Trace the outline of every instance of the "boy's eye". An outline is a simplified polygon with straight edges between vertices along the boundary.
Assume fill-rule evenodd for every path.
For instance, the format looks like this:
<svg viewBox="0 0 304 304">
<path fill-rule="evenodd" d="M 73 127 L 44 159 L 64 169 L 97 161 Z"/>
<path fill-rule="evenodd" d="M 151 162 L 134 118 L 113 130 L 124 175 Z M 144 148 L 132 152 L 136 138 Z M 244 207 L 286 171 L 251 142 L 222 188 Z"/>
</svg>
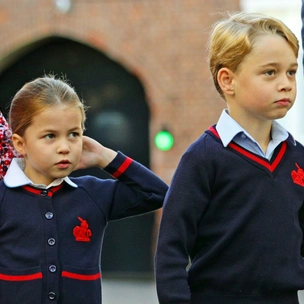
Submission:
<svg viewBox="0 0 304 304">
<path fill-rule="evenodd" d="M 289 72 L 288 70 L 288 75 L 291 76 L 295 76 L 297 71 L 298 70 L 290 70 Z"/>
</svg>

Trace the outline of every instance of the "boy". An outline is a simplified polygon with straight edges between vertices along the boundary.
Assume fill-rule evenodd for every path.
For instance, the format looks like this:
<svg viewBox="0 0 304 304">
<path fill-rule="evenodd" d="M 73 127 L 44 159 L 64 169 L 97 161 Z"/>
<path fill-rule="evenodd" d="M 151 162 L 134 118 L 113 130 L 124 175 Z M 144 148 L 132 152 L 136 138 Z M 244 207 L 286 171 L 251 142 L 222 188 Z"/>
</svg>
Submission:
<svg viewBox="0 0 304 304">
<path fill-rule="evenodd" d="M 303 236 L 299 214 L 304 198 L 304 180 L 303 176 L 304 160 L 304 148 L 275 120 L 285 116 L 294 103 L 296 96 L 296 79 L 298 48 L 298 40 L 288 27 L 278 20 L 261 14 L 251 14 L 240 12 L 216 23 L 210 36 L 209 55 L 210 68 L 216 89 L 227 104 L 217 124 L 211 127 L 189 147 L 182 157 L 174 176 L 165 200 L 156 255 L 156 274 L 159 303 L 198 304 L 235 304 L 239 303 L 288 304 L 298 303 L 297 290 L 304 288 L 304 261 L 301 254 L 301 248 Z"/>
</svg>

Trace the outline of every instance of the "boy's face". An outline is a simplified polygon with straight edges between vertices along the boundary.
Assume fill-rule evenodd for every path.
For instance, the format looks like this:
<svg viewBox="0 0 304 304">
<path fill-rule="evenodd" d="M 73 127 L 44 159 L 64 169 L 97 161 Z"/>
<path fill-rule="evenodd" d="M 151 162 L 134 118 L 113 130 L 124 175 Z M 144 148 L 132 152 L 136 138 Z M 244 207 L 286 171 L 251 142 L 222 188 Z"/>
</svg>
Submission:
<svg viewBox="0 0 304 304">
<path fill-rule="evenodd" d="M 27 128 L 23 137 L 13 134 L 13 142 L 16 149 L 24 156 L 25 162 L 25 173 L 34 183 L 47 185 L 57 178 L 61 178 L 65 177 L 71 173 L 78 163 L 80 159 L 82 151 L 82 115 L 80 109 L 73 107 L 60 104 L 47 108 L 41 113 L 34 117 L 30 126 Z"/>
<path fill-rule="evenodd" d="M 233 73 L 233 85 L 234 93 L 232 97 L 227 100 L 230 114 L 236 120 L 240 119 L 255 122 L 269 121 L 284 117 L 294 103 L 296 96 L 296 83 L 297 59 L 292 49 L 286 40 L 282 37 L 278 35 L 266 35 L 258 37 L 252 50 L 244 59 L 235 73 Z"/>
</svg>

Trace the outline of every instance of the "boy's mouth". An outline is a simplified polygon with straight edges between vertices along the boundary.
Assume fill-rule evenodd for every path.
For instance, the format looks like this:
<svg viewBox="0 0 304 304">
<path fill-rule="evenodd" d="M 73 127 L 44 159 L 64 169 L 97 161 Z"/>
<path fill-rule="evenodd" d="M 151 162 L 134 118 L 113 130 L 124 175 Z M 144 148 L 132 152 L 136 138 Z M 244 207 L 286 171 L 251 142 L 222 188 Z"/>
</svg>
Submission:
<svg viewBox="0 0 304 304">
<path fill-rule="evenodd" d="M 286 98 L 285 98 L 278 100 L 274 103 L 279 104 L 283 106 L 288 106 L 290 103 L 291 105 L 291 103 L 290 99 Z"/>
</svg>

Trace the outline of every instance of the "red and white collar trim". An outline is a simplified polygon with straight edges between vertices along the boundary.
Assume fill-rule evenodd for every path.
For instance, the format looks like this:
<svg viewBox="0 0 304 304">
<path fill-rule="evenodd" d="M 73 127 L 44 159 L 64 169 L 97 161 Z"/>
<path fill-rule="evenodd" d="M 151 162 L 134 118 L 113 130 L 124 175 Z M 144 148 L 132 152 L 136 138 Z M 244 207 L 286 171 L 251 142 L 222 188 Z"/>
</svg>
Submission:
<svg viewBox="0 0 304 304">
<path fill-rule="evenodd" d="M 64 182 L 75 188 L 79 187 L 74 183 L 68 177 L 57 179 L 54 181 L 49 185 L 37 185 L 32 182 L 25 174 L 22 169 L 24 164 L 24 159 L 20 158 L 14 158 L 11 163 L 5 176 L 4 177 L 4 182 L 7 187 L 12 188 L 18 187 L 26 185 L 30 185 L 41 189 L 47 189 L 51 187 L 57 186 Z"/>
</svg>

